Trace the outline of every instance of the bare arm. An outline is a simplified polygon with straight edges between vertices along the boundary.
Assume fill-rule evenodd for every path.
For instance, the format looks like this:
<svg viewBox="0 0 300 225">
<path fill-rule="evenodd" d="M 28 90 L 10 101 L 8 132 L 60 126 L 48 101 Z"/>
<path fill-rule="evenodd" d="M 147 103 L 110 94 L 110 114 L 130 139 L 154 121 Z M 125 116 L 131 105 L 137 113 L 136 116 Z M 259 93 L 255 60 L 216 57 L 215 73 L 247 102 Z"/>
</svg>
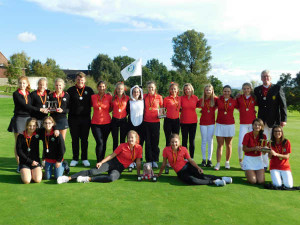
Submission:
<svg viewBox="0 0 300 225">
<path fill-rule="evenodd" d="M 157 177 L 161 176 L 162 173 L 165 168 L 165 167 L 167 163 L 167 158 L 163 157 L 163 162 L 159 172 L 157 176 L 159 176 Z"/>
<path fill-rule="evenodd" d="M 137 176 L 140 176 L 141 163 L 141 159 L 139 158 L 136 159 L 137 171 Z"/>
</svg>

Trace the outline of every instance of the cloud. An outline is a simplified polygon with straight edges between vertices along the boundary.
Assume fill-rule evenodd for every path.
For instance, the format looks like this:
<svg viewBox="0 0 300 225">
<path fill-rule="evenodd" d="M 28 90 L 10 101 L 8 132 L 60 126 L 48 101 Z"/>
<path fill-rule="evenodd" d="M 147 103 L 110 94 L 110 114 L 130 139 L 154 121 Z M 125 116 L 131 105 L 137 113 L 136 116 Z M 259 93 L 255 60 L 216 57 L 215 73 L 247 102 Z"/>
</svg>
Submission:
<svg viewBox="0 0 300 225">
<path fill-rule="evenodd" d="M 121 50 L 127 52 L 128 50 L 128 48 L 124 46 L 122 46 Z"/>
<path fill-rule="evenodd" d="M 75 0 L 71 1 L 67 0 L 27 0 L 36 3 L 45 9 L 57 12 L 61 12 L 91 18 L 100 23 L 119 23 L 128 25 L 125 29 L 142 30 L 156 30 L 173 29 L 183 31 L 189 29 L 194 29 L 205 33 L 208 37 L 227 39 L 234 38 L 240 40 L 264 41 L 281 40 L 300 40 L 300 33 L 298 16 L 298 10 L 300 5 L 300 1 L 288 0 L 284 1 L 263 0 L 249 0 L 245 1 L 235 0 L 166 0 L 162 1 L 158 0 L 145 1 L 135 0 Z"/>
<path fill-rule="evenodd" d="M 18 34 L 18 40 L 22 41 L 20 42 L 24 42 L 26 43 L 36 41 L 36 39 L 37 39 L 35 34 L 28 32 L 25 32 Z"/>
</svg>

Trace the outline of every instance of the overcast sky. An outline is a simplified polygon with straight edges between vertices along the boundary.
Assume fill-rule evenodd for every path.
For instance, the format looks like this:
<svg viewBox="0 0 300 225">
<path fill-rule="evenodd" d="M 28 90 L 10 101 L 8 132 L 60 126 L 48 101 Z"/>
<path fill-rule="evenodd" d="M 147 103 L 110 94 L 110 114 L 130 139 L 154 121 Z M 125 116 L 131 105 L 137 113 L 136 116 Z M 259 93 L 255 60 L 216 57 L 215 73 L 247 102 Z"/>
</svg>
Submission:
<svg viewBox="0 0 300 225">
<path fill-rule="evenodd" d="M 189 29 L 194 29 L 199 32 L 203 32 L 212 49 L 212 70 L 208 73 L 217 77 L 225 84 L 229 84 L 235 87 L 240 87 L 245 81 L 260 80 L 260 72 L 265 69 L 269 69 L 273 78 L 273 83 L 277 81 L 280 74 L 289 72 L 293 75 L 300 71 L 300 42 L 299 15 L 300 1 L 296 0 L 275 1 L 263 0 L 158 0 L 53 0 L 0 0 L 0 24 L 1 28 L 0 43 L 0 51 L 7 57 L 23 50 L 33 59 L 38 59 L 45 63 L 47 57 L 54 58 L 61 68 L 78 69 L 87 69 L 87 65 L 100 53 L 108 55 L 112 58 L 120 55 L 127 55 L 134 58 L 142 58 L 144 65 L 148 59 L 155 58 L 164 63 L 168 68 L 172 69 L 171 59 L 173 52 L 171 39 Z"/>
</svg>

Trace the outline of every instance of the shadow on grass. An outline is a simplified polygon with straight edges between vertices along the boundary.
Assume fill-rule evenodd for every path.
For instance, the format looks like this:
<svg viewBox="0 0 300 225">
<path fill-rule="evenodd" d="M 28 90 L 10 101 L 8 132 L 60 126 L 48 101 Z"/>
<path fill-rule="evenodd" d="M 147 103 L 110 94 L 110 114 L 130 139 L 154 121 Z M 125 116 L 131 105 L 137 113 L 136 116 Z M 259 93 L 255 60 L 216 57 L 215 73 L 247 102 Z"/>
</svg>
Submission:
<svg viewBox="0 0 300 225">
<path fill-rule="evenodd" d="M 21 178 L 20 174 L 16 173 L 15 175 L 0 175 L 0 183 L 15 184 L 23 184 L 21 180 Z"/>
<path fill-rule="evenodd" d="M 15 172 L 16 172 L 17 166 L 17 164 L 15 158 L 12 158 L 0 157 L 0 171 Z"/>
</svg>

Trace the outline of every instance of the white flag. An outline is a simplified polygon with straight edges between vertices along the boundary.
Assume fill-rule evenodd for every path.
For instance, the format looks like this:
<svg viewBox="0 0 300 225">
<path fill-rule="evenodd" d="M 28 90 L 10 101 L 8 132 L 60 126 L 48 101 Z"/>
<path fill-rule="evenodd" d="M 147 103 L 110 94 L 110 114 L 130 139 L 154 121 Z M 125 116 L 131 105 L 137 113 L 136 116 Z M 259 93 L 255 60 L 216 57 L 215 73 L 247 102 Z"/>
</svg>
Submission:
<svg viewBox="0 0 300 225">
<path fill-rule="evenodd" d="M 129 77 L 134 76 L 142 76 L 142 60 L 141 58 L 137 60 L 127 66 L 121 71 L 121 75 L 123 76 L 124 80 L 127 80 Z"/>
</svg>

